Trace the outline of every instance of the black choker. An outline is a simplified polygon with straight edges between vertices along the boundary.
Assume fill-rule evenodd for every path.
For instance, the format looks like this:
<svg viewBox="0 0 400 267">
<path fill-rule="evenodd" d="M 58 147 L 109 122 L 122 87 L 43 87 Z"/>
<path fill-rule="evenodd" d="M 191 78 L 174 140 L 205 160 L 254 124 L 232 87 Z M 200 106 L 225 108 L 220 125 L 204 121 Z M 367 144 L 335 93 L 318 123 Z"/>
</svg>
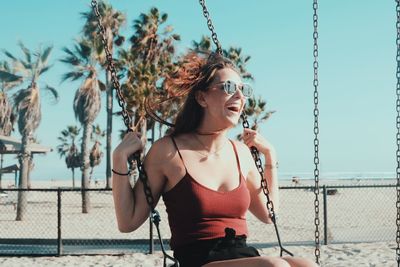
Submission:
<svg viewBox="0 0 400 267">
<path fill-rule="evenodd" d="M 215 135 L 220 133 L 224 130 L 217 130 L 219 131 L 209 132 L 201 132 L 195 131 L 196 134 L 202 136 L 204 136 Z"/>
</svg>

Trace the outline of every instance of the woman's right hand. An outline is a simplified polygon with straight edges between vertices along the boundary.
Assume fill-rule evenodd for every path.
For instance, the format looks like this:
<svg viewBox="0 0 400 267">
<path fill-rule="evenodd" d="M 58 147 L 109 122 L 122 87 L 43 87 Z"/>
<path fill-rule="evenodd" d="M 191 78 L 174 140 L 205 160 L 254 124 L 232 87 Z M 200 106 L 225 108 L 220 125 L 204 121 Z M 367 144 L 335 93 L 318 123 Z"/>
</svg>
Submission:
<svg viewBox="0 0 400 267">
<path fill-rule="evenodd" d="M 144 148 L 144 144 L 140 138 L 141 134 L 137 132 L 133 132 L 129 131 L 125 135 L 123 139 L 119 145 L 115 148 L 113 153 L 114 157 L 116 157 L 120 159 L 126 159 L 126 160 L 132 155 L 138 151 L 140 151 Z"/>
</svg>

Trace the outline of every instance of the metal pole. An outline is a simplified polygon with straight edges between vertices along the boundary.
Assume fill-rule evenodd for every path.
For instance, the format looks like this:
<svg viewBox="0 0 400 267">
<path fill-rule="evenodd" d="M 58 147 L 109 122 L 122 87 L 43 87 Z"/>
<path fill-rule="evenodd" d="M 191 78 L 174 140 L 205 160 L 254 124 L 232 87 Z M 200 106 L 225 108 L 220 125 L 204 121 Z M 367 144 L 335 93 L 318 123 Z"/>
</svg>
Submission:
<svg viewBox="0 0 400 267">
<path fill-rule="evenodd" d="M 63 252 L 62 241 L 61 225 L 62 221 L 61 214 L 61 192 L 62 194 L 61 188 L 58 188 L 57 193 L 57 197 L 58 201 L 57 202 L 58 206 L 57 213 L 58 220 L 58 224 L 57 247 L 57 255 L 60 256 L 61 256 Z"/>
<path fill-rule="evenodd" d="M 153 226 L 151 214 L 150 213 L 149 220 L 150 225 L 149 238 L 149 254 L 152 254 L 154 250 L 154 245 L 153 230 Z"/>
<path fill-rule="evenodd" d="M 14 185 L 16 189 L 18 185 L 18 173 L 17 172 L 19 171 L 15 170 L 14 173 L 15 173 L 15 177 L 14 180 L 15 178 L 15 182 Z"/>
<path fill-rule="evenodd" d="M 149 221 L 150 225 L 149 226 L 149 253 L 152 254 L 154 250 L 154 246 L 153 229 L 153 225 L 151 213 L 150 212 Z M 151 139 L 149 141 L 153 144 L 155 140 L 154 141 L 154 137 L 155 139 L 154 130 L 155 132 L 154 127 L 155 124 L 153 124 L 151 131 Z"/>
<path fill-rule="evenodd" d="M 3 168 L 3 154 L 0 154 L 0 170 Z M 2 177 L 3 175 L 1 170 L 0 173 L 0 189 L 2 189 Z"/>
<path fill-rule="evenodd" d="M 328 226 L 327 215 L 327 190 L 326 185 L 323 185 L 323 201 L 324 219 L 324 245 L 327 245 L 328 243 L 328 230 L 327 224 Z"/>
</svg>

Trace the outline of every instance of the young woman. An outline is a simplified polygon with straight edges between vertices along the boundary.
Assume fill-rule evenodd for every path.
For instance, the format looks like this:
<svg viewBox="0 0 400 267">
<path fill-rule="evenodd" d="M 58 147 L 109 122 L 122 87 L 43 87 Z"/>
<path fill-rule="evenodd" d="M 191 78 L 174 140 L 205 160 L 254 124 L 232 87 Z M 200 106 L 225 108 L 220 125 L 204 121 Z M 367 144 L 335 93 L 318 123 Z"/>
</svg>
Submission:
<svg viewBox="0 0 400 267">
<path fill-rule="evenodd" d="M 238 123 L 246 98 L 251 95 L 251 88 L 243 84 L 240 76 L 232 63 L 218 54 L 212 54 L 207 57 L 191 52 L 178 72 L 166 81 L 167 89 L 178 95 L 186 95 L 186 101 L 176 120 L 172 133 L 156 141 L 147 153 L 144 164 L 155 202 L 162 196 L 166 206 L 171 233 L 170 245 L 182 267 L 265 266 L 317 266 L 312 262 L 302 258 L 260 256 L 255 248 L 246 246 L 246 239 L 248 232 L 245 215 L 248 210 L 264 223 L 272 223 L 265 204 L 266 200 L 260 185 L 260 177 L 248 147 L 256 147 L 265 159 L 265 175 L 275 210 L 279 203 L 276 154 L 272 145 L 256 131 L 245 129 L 243 133 L 243 143 L 227 139 L 227 132 Z M 147 219 L 150 210 L 146 200 L 141 182 L 136 183 L 132 192 L 128 177 L 120 174 L 127 173 L 127 157 L 144 148 L 137 133 L 129 132 L 115 149 L 113 155 L 113 194 L 119 230 L 123 232 L 130 232 L 140 227 Z"/>
</svg>

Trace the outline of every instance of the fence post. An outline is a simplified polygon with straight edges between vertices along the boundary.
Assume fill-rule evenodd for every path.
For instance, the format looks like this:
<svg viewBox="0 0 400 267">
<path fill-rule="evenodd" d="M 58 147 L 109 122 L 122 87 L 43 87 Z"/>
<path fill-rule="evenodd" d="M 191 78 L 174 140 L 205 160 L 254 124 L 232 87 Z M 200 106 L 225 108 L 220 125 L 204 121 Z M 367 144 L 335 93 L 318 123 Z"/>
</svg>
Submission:
<svg viewBox="0 0 400 267">
<path fill-rule="evenodd" d="M 153 227 L 152 218 L 150 214 L 149 219 L 150 226 L 149 235 L 150 235 L 149 238 L 149 254 L 153 254 L 154 248 L 153 230 Z"/>
<path fill-rule="evenodd" d="M 327 215 L 327 190 L 326 185 L 323 185 L 323 200 L 324 218 L 324 245 L 327 245 L 328 243 L 328 230 L 327 224 L 328 226 Z"/>
<path fill-rule="evenodd" d="M 149 253 L 152 254 L 153 254 L 154 248 L 153 228 L 153 226 L 152 215 L 150 211 L 149 221 L 150 225 L 149 226 L 149 233 L 150 237 L 149 238 Z M 155 139 L 155 124 L 153 124 L 151 131 L 151 138 L 150 138 L 147 140 L 151 142 L 151 146 L 154 143 Z"/>
<path fill-rule="evenodd" d="M 58 226 L 57 243 L 57 254 L 59 257 L 63 253 L 61 229 L 61 208 L 61 192 L 62 194 L 61 188 L 58 188 L 57 193 L 57 199 L 58 197 L 57 204 L 57 216 L 58 221 L 57 228 Z"/>
</svg>

